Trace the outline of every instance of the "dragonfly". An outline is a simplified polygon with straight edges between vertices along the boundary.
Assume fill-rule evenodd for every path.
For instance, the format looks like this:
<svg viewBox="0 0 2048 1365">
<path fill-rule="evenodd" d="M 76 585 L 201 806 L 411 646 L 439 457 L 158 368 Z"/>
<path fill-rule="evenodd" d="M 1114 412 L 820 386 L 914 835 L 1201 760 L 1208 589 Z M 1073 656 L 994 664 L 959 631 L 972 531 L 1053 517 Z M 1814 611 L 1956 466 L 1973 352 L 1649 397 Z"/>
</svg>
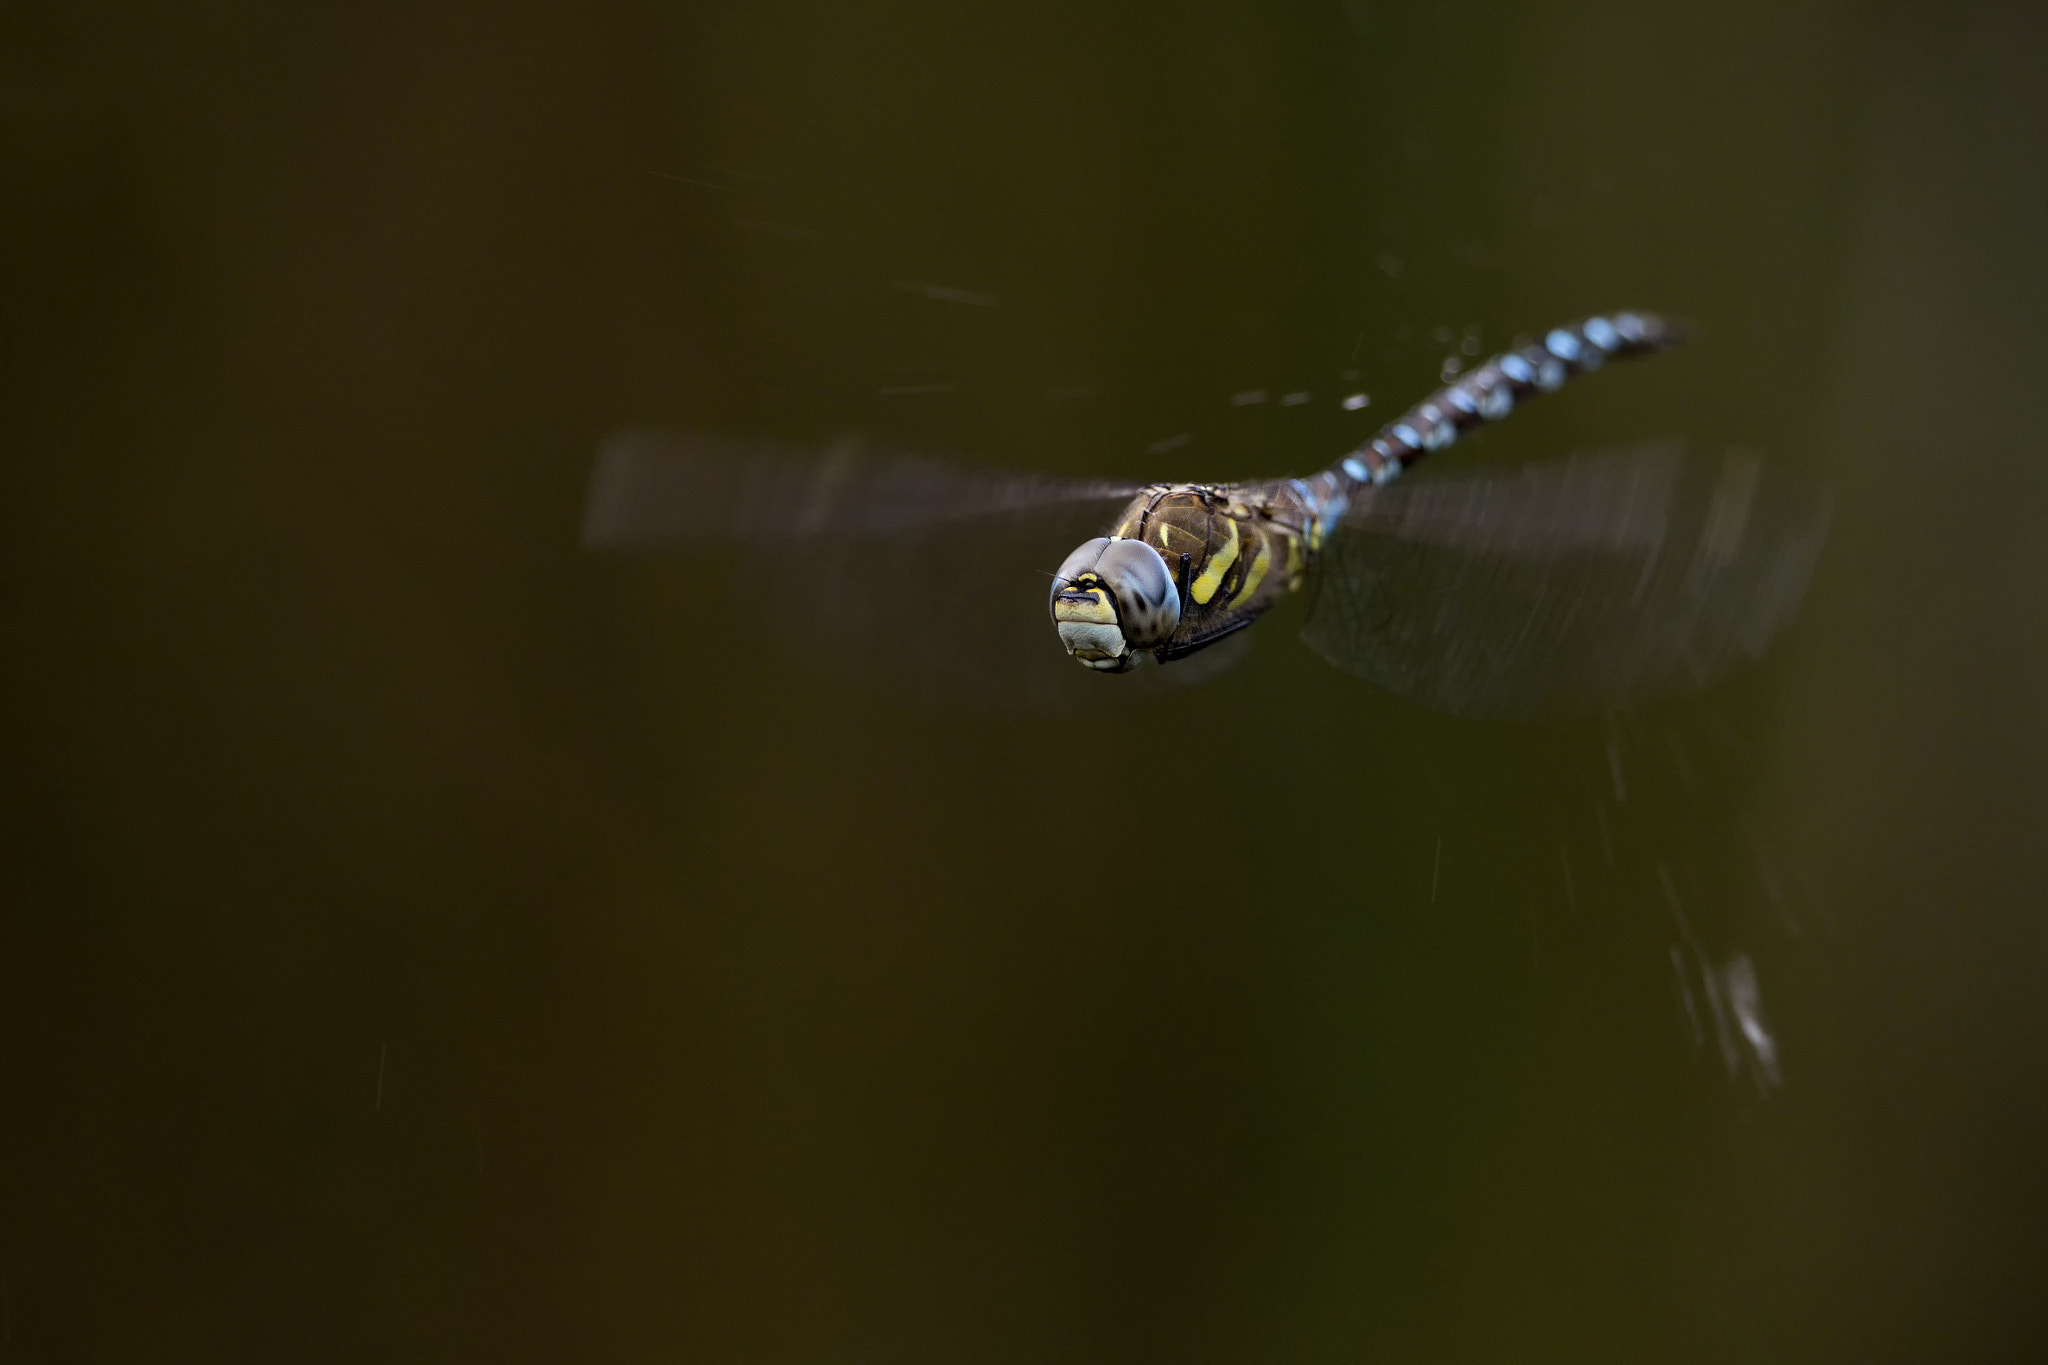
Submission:
<svg viewBox="0 0 2048 1365">
<path fill-rule="evenodd" d="M 1227 483 L 1125 484 L 985 469 L 961 462 L 874 451 L 853 440 L 814 449 L 704 433 L 622 432 L 601 448 L 584 516 L 584 543 L 610 549 L 694 548 L 709 551 L 728 577 L 693 579 L 692 636 L 708 662 L 731 662 L 777 634 L 798 654 L 966 699 L 1000 694 L 1095 705 L 1134 676 L 1202 682 L 1241 655 L 1247 629 L 1286 600 L 1303 602 L 1301 637 L 1330 663 L 1387 691 L 1451 713 L 1482 715 L 1615 708 L 1657 695 L 1699 689 L 1765 652 L 1797 611 L 1827 531 L 1827 504 L 1807 483 L 1745 451 L 1702 461 L 1674 443 L 1651 444 L 1521 468 L 1414 468 L 1473 430 L 1612 362 L 1668 350 L 1683 329 L 1650 312 L 1620 311 L 1560 326 L 1458 375 L 1327 467 L 1309 475 Z M 1035 588 L 1029 585 L 1078 533 L 1085 536 Z"/>
</svg>

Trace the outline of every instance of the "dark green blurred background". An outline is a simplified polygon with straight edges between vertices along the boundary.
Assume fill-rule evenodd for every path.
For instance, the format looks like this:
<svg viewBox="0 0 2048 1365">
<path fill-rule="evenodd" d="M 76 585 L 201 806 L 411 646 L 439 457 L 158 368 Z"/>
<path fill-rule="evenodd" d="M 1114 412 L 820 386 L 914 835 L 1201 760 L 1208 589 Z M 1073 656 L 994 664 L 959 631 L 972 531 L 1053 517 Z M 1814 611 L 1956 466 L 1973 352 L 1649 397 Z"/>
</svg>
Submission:
<svg viewBox="0 0 2048 1365">
<path fill-rule="evenodd" d="M 2048 704 L 2048 449 L 2038 430 L 2048 351 L 2048 24 L 2038 6 L 1277 4 L 956 6 L 81 6 L 0 20 L 7 847 L 0 992 L 0 1360 L 1431 1361 L 2020 1360 L 2048 1349 L 2042 1290 Z M 1540 403 L 1458 458 L 1511 461 L 1660 436 L 1758 448 L 1834 489 L 1837 529 L 1806 612 L 1773 663 L 1697 700 L 1607 720 L 1492 726 L 1434 716 L 1337 676 L 1273 622 L 1243 667 L 1198 691 L 1063 721 L 933 710 L 693 634 L 746 632 L 747 599 L 702 588 L 703 557 L 620 562 L 579 551 L 576 521 L 596 442 L 624 424 L 874 435 L 1028 469 L 1182 479 L 1316 468 L 1432 383 L 1451 336 L 1512 333 L 1623 305 L 1691 317 L 1696 345 Z M 1697 973 L 1743 958 L 1762 981 L 1784 1085 L 1724 1063 Z M 1056 832 L 1107 807 L 1125 832 L 1079 852 Z M 1219 752 L 1253 802 L 1214 802 L 1205 781 Z M 1303 408 L 1229 404 L 1257 388 L 1315 394 Z"/>
</svg>

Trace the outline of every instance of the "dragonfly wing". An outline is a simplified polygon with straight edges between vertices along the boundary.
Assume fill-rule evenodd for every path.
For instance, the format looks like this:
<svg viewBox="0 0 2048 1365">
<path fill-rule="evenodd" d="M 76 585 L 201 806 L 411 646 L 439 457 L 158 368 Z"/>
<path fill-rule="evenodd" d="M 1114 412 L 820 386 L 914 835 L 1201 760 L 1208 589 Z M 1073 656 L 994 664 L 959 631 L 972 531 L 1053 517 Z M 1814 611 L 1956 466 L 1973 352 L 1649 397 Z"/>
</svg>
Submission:
<svg viewBox="0 0 2048 1365">
<path fill-rule="evenodd" d="M 1112 678 L 1080 668 L 1063 651 L 1047 615 L 1052 573 L 1078 542 L 1103 532 L 1136 486 L 980 469 L 935 459 L 873 451 L 853 442 L 815 448 L 705 435 L 632 433 L 608 440 L 600 453 L 584 523 L 585 544 L 618 549 L 672 549 L 710 559 L 720 622 L 681 622 L 680 628 L 715 632 L 722 652 L 741 638 L 771 638 L 802 661 L 927 699 L 976 710 L 1074 710 L 1150 690 L 1175 676 L 1170 668 Z"/>
<path fill-rule="evenodd" d="M 1333 664 L 1400 695 L 1460 714 L 1498 714 L 1591 709 L 1704 686 L 1743 662 L 1759 657 L 1797 609 L 1828 528 L 1826 500 L 1802 480 L 1752 454 L 1733 451 L 1717 460 L 1690 459 L 1677 445 L 1655 445 L 1594 455 L 1530 469 L 1402 478 L 1358 498 L 1325 547 L 1303 636 Z"/>
<path fill-rule="evenodd" d="M 1135 495 L 1138 486 L 981 469 L 934 458 L 873 450 L 856 437 L 821 447 L 694 433 L 626 432 L 607 439 L 600 451 L 582 531 L 585 544 L 616 548 L 647 548 L 711 540 L 757 544 L 818 542 L 892 536 L 910 529 L 983 518 L 1002 519 L 1057 508 L 1095 509 Z"/>
</svg>

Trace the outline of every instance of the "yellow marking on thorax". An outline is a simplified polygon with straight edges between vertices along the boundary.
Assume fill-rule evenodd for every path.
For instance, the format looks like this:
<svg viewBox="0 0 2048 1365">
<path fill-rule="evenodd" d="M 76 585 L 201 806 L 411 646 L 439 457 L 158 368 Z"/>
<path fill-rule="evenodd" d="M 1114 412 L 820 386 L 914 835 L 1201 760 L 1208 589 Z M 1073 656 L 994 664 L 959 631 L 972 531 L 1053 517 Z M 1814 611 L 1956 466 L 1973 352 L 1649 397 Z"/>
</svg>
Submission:
<svg viewBox="0 0 2048 1365">
<path fill-rule="evenodd" d="M 1301 536 L 1290 532 L 1285 534 L 1285 544 L 1287 563 L 1286 570 L 1291 591 L 1301 587 L 1305 574 L 1305 558 Z"/>
<path fill-rule="evenodd" d="M 1274 532 L 1263 527 L 1258 544 L 1249 563 L 1244 580 L 1237 594 L 1237 601 L 1250 601 L 1269 569 L 1272 556 L 1270 540 Z"/>
<path fill-rule="evenodd" d="M 1227 535 L 1226 543 L 1216 551 L 1190 588 L 1190 595 L 1196 603 L 1206 605 L 1213 597 L 1226 573 L 1238 557 L 1240 545 L 1239 534 L 1235 518 L 1223 517 Z"/>
</svg>

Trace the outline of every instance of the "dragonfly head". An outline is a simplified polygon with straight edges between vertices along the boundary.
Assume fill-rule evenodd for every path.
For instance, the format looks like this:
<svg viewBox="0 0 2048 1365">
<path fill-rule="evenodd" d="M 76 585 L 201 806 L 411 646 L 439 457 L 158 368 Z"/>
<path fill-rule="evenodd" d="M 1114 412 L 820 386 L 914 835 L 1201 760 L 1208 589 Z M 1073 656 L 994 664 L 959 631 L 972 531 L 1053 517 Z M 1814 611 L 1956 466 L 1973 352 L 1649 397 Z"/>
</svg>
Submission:
<svg viewBox="0 0 2048 1365">
<path fill-rule="evenodd" d="M 1055 579 L 1050 602 L 1051 614 L 1065 649 L 1087 668 L 1122 673 L 1138 661 L 1141 652 L 1165 643 L 1179 622 L 1180 602 L 1178 589 L 1163 557 L 1147 543 L 1136 539 L 1100 537 L 1087 541 L 1066 558 Z"/>
</svg>

